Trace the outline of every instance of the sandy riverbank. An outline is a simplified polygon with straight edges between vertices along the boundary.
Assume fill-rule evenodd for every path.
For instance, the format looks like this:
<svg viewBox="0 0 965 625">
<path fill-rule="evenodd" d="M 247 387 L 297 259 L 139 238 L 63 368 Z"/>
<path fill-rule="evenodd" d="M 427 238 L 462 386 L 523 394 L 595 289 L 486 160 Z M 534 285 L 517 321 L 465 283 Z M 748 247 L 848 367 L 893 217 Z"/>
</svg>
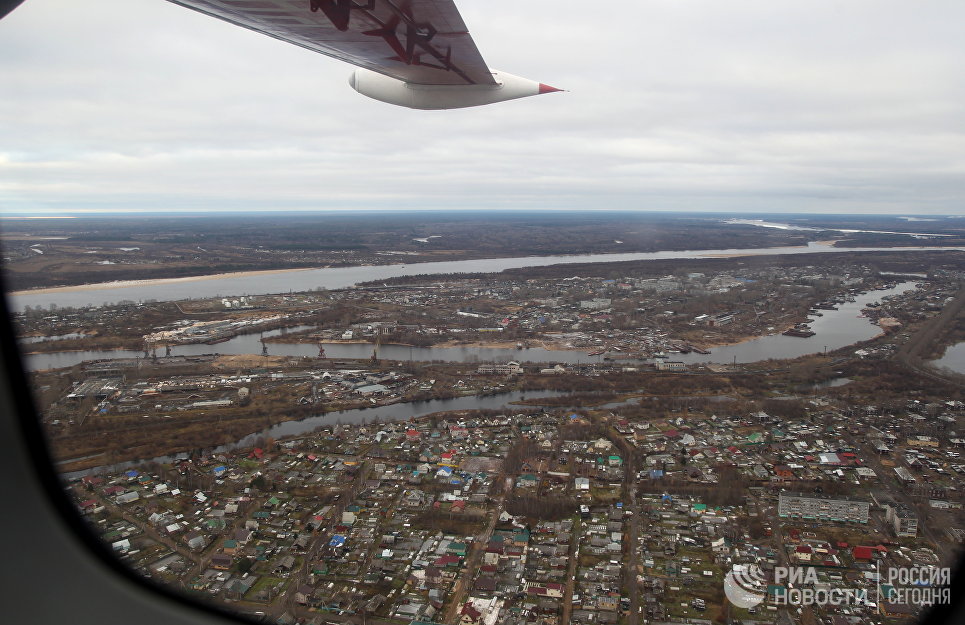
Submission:
<svg viewBox="0 0 965 625">
<path fill-rule="evenodd" d="M 794 249 L 807 248 L 812 246 L 822 246 L 822 247 L 838 249 L 836 245 L 838 240 L 834 239 L 832 240 L 813 241 L 806 245 L 786 246 L 786 249 Z M 734 258 L 745 257 L 749 255 L 757 255 L 744 252 L 733 252 L 735 253 L 719 254 L 709 254 L 703 257 L 706 258 Z M 778 251 L 774 255 L 781 255 Z"/>
<path fill-rule="evenodd" d="M 752 335 L 748 336 L 742 336 L 730 341 L 721 341 L 691 342 L 692 345 L 701 349 L 707 350 L 711 350 L 715 348 L 725 347 L 740 344 L 764 337 L 769 335 Z"/>
<path fill-rule="evenodd" d="M 210 280 L 248 277 L 316 270 L 320 268 L 293 268 L 288 269 L 258 270 L 172 278 L 164 278 L 141 280 L 128 280 L 80 285 L 53 287 L 16 291 L 8 294 L 12 296 L 76 292 L 107 289 L 124 288 L 151 285 L 158 285 L 205 281 Z"/>
<path fill-rule="evenodd" d="M 710 350 L 716 348 L 732 346 L 767 337 L 780 334 L 795 327 L 798 323 L 789 321 L 776 327 L 774 331 L 766 334 L 756 335 L 745 335 L 737 337 L 733 337 L 729 340 L 690 341 L 690 344 L 700 348 Z"/>
</svg>

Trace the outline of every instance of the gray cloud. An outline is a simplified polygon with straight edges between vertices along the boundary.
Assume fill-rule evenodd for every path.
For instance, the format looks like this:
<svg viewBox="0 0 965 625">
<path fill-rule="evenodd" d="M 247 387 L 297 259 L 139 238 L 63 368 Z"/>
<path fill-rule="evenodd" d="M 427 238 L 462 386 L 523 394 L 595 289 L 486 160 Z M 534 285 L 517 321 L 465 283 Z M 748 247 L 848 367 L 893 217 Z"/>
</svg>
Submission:
<svg viewBox="0 0 965 625">
<path fill-rule="evenodd" d="M 609 6 L 567 1 L 463 0 L 457 4 L 490 66 L 565 88 L 568 92 L 467 110 L 428 112 L 400 109 L 366 99 L 347 87 L 350 66 L 157 0 L 30 0 L 0 23 L 0 210 L 141 209 L 486 208 L 587 208 L 932 213 L 962 213 L 965 186 L 965 45 L 958 30 L 965 21 L 965 5 L 954 0 L 912 3 L 887 0 L 784 2 L 658 0 Z"/>
</svg>

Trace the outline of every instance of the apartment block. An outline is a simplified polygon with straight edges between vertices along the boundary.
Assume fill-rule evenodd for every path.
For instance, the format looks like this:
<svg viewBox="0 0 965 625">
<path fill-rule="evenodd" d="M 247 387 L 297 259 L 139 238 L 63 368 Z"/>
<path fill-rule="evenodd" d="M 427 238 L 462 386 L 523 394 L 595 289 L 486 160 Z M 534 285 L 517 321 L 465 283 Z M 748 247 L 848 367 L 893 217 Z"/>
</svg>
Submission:
<svg viewBox="0 0 965 625">
<path fill-rule="evenodd" d="M 890 524 L 898 537 L 916 537 L 918 530 L 918 520 L 916 515 L 906 506 L 899 504 L 893 504 L 886 507 L 886 522 Z"/>
<path fill-rule="evenodd" d="M 779 496 L 778 514 L 781 518 L 792 518 L 861 523 L 865 524 L 869 521 L 870 507 L 870 501 L 844 497 L 828 497 L 814 494 L 787 493 L 783 492 Z"/>
</svg>

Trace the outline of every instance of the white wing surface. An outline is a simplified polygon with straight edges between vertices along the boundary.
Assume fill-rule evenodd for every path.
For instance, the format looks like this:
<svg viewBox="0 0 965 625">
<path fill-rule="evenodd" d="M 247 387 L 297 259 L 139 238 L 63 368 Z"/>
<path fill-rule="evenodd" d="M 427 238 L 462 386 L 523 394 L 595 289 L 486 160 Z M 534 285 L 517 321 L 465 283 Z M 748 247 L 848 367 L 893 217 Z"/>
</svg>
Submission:
<svg viewBox="0 0 965 625">
<path fill-rule="evenodd" d="M 174 3 L 237 25 L 347 62 L 411 84 L 428 85 L 494 85 L 495 81 L 471 37 L 465 24 L 452 0 L 170 0 Z"/>
</svg>

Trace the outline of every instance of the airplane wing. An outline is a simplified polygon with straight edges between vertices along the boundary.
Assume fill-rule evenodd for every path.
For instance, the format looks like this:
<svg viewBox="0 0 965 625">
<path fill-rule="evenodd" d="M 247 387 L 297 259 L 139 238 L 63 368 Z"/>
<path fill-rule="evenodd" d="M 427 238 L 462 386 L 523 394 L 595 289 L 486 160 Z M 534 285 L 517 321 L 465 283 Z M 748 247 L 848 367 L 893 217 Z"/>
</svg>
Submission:
<svg viewBox="0 0 965 625">
<path fill-rule="evenodd" d="M 419 85 L 495 85 L 496 81 L 480 54 L 452 0 L 169 0 L 176 4 L 396 79 L 405 83 Z"/>
</svg>

